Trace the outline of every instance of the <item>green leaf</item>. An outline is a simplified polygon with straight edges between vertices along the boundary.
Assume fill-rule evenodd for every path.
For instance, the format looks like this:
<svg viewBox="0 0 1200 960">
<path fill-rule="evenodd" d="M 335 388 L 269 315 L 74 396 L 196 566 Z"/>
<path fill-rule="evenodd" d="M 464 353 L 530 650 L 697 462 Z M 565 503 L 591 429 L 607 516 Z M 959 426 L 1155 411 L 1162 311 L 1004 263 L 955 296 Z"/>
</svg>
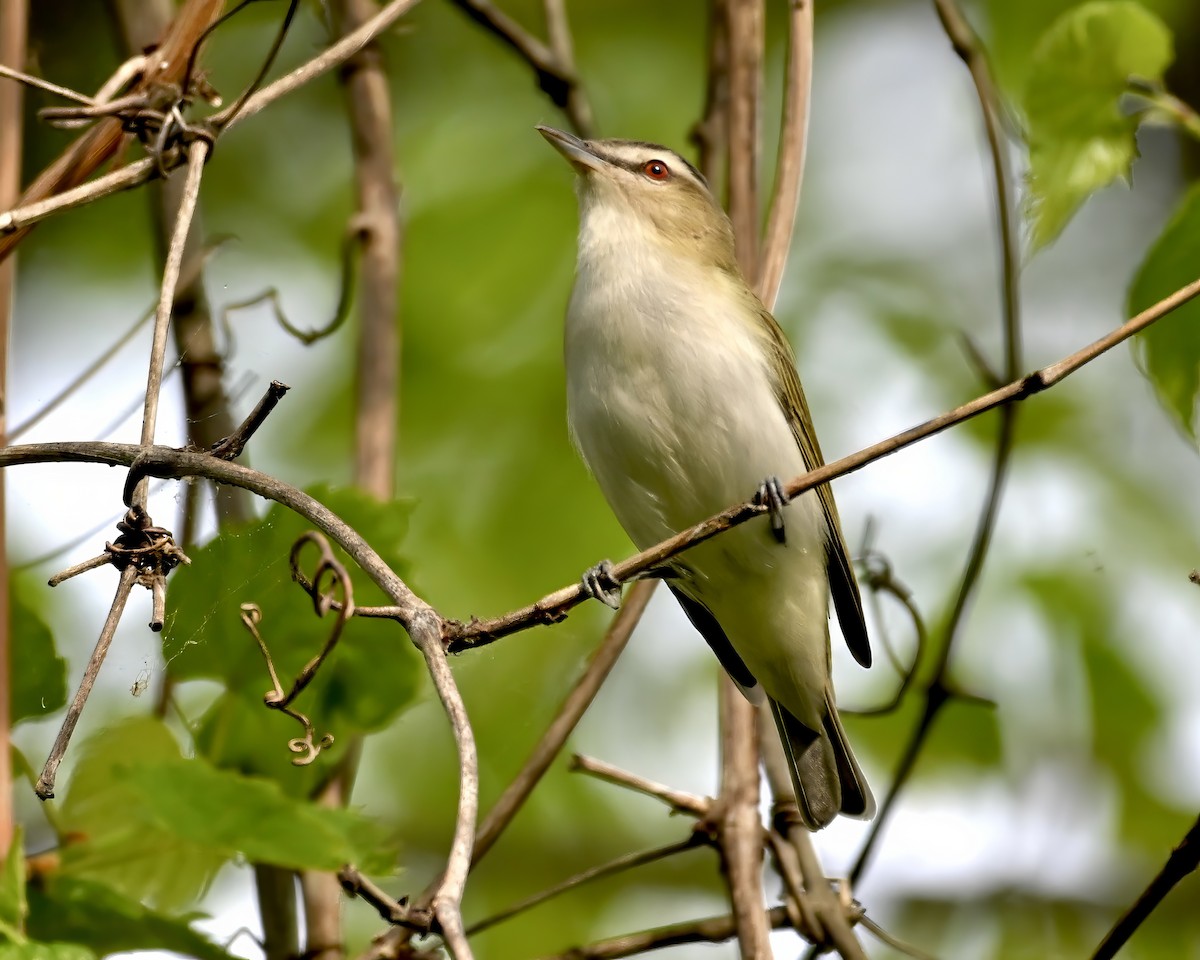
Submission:
<svg viewBox="0 0 1200 960">
<path fill-rule="evenodd" d="M 149 718 L 136 718 L 111 727 L 85 744 L 61 814 L 63 829 L 86 839 L 64 847 L 63 874 L 104 882 L 129 896 L 171 906 L 183 906 L 203 892 L 220 866 L 235 857 L 297 869 L 332 869 L 351 861 L 374 873 L 390 869 L 395 855 L 379 827 L 356 812 L 326 808 L 285 795 L 276 782 L 215 768 L 203 758 L 185 759 L 162 722 Z"/>
<path fill-rule="evenodd" d="M 44 717 L 62 708 L 67 699 L 66 662 L 56 651 L 52 633 L 29 600 L 29 590 L 22 579 L 15 577 L 10 580 L 11 616 L 13 632 L 12 663 L 13 690 L 12 720 L 14 724 L 26 719 Z"/>
<path fill-rule="evenodd" d="M 1033 244 L 1040 248 L 1055 239 L 1085 199 L 1092 193 L 1119 178 L 1128 178 L 1137 153 L 1135 136 L 1139 118 L 1122 112 L 1120 102 L 1132 76 L 1157 84 L 1173 58 L 1171 32 L 1159 18 L 1132 0 L 1106 0 L 1082 4 L 1056 19 L 1037 44 L 1024 98 L 1030 161 L 1029 180 Z"/>
<path fill-rule="evenodd" d="M 163 651 L 174 680 L 216 679 L 253 709 L 235 711 L 248 721 L 236 729 L 235 761 L 225 754 L 230 742 L 210 731 L 201 737 L 201 746 L 211 759 L 245 770 L 287 777 L 290 790 L 311 782 L 335 760 L 337 753 L 324 754 L 307 772 L 291 767 L 287 741 L 302 733 L 295 723 L 262 705 L 271 684 L 261 653 L 241 619 L 240 604 L 253 602 L 263 611 L 259 628 L 286 691 L 303 666 L 322 648 L 336 619 L 334 613 L 318 619 L 310 599 L 291 579 L 288 558 L 293 544 L 311 525 L 277 504 L 258 523 L 220 536 L 192 554 L 192 565 L 177 572 L 172 582 Z M 355 619 L 348 623 L 338 645 L 293 706 L 311 718 L 318 738 L 329 731 L 343 747 L 356 735 L 384 728 L 417 695 L 421 661 L 406 635 L 391 620 Z M 380 502 L 356 490 L 319 488 L 309 492 L 367 537 L 386 562 L 403 575 L 407 569 L 401 551 L 412 506 L 404 501 Z M 356 604 L 388 603 L 383 594 L 342 555 L 354 586 Z M 316 548 L 306 545 L 300 563 L 311 574 Z"/>
<path fill-rule="evenodd" d="M 1135 341 L 1141 366 L 1167 411 L 1193 440 L 1197 439 L 1199 428 L 1197 402 L 1200 397 L 1200 302 L 1192 300 L 1140 333 Z M 1200 184 L 1196 184 L 1187 194 L 1142 263 L 1130 289 L 1128 307 L 1130 315 L 1138 313 L 1200 276 L 1200 261 L 1195 253 L 1200 249 Z"/>
<path fill-rule="evenodd" d="M 17 943 L 0 943 L 0 960 L 95 960 L 96 954 L 82 945 L 71 943 L 54 942 L 50 943 L 37 943 L 33 942 Z"/>
<path fill-rule="evenodd" d="M 110 886 L 83 878 L 51 874 L 30 885 L 28 931 L 33 938 L 54 938 L 84 945 L 101 955 L 140 950 L 164 950 L 205 960 L 229 960 L 230 954 L 188 926 L 189 916 L 176 917 L 154 911 Z"/>
</svg>

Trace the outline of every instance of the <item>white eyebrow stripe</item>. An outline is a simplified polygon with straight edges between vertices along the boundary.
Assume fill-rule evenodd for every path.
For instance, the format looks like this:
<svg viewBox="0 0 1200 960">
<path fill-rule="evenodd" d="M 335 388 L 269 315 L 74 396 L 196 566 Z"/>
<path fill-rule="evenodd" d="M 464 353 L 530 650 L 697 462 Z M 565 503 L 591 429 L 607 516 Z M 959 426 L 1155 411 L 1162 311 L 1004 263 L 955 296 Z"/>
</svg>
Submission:
<svg viewBox="0 0 1200 960">
<path fill-rule="evenodd" d="M 672 172 L 689 180 L 698 187 L 707 190 L 707 186 L 702 179 L 697 176 L 692 167 L 684 158 L 671 149 L 658 145 L 639 142 L 609 142 L 596 143 L 604 155 L 617 165 L 637 170 L 648 161 L 658 159 L 666 163 Z"/>
</svg>

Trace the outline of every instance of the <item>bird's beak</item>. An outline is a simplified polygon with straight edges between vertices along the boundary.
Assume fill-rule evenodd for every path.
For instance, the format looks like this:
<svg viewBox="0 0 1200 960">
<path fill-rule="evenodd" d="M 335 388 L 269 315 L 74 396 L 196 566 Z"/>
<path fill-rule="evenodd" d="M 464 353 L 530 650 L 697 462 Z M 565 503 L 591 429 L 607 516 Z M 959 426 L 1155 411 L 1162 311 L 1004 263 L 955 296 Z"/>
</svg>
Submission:
<svg viewBox="0 0 1200 960">
<path fill-rule="evenodd" d="M 539 124 L 535 129 L 580 173 L 603 170 L 607 166 L 606 162 L 593 151 L 588 142 L 563 131 Z"/>
</svg>

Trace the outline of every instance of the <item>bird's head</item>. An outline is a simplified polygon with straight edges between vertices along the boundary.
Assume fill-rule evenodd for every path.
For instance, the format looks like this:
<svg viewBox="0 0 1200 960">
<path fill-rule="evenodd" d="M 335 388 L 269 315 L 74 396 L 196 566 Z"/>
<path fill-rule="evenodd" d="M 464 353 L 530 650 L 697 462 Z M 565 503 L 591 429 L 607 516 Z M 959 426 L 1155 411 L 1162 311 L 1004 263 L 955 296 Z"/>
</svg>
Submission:
<svg viewBox="0 0 1200 960">
<path fill-rule="evenodd" d="M 620 243 L 648 237 L 677 254 L 727 270 L 736 270 L 733 233 L 728 218 L 712 195 L 705 180 L 698 170 L 675 151 L 652 143 L 618 139 L 584 140 L 548 126 L 537 126 L 538 131 L 576 170 L 583 229 L 614 231 L 622 235 L 604 238 Z"/>
</svg>

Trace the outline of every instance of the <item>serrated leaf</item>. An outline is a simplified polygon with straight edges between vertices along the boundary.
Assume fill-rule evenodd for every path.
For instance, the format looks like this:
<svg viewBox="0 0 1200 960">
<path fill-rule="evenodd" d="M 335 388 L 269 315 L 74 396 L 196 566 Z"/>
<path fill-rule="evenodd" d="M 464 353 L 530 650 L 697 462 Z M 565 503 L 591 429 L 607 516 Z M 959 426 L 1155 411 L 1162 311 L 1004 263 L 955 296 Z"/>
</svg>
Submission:
<svg viewBox="0 0 1200 960">
<path fill-rule="evenodd" d="M 13 682 L 12 720 L 14 724 L 26 719 L 43 717 L 62 708 L 67 701 L 66 660 L 57 653 L 52 633 L 29 599 L 29 591 L 21 579 L 15 577 L 10 580 L 10 590 L 12 630 L 12 671 Z"/>
<path fill-rule="evenodd" d="M 215 768 L 202 758 L 184 759 L 163 723 L 148 717 L 126 721 L 92 738 L 84 746 L 61 813 L 63 830 L 85 838 L 63 848 L 63 874 L 104 882 L 130 896 L 169 906 L 183 907 L 205 890 L 219 866 L 236 857 L 298 869 L 333 869 L 351 860 L 371 872 L 387 871 L 395 857 L 380 828 L 356 812 L 327 808 L 285 795 L 276 782 Z"/>
<path fill-rule="evenodd" d="M 43 878 L 29 886 L 29 913 L 27 928 L 31 937 L 46 939 L 51 937 L 84 945 L 99 955 L 142 950 L 164 950 L 204 960 L 229 960 L 230 954 L 188 926 L 190 916 L 172 916 L 152 910 L 118 890 L 99 882 L 82 878 L 55 874 Z"/>
<path fill-rule="evenodd" d="M 1029 182 L 1033 244 L 1040 248 L 1056 238 L 1084 200 L 1092 193 L 1119 178 L 1128 178 L 1137 153 L 1135 135 L 1139 118 L 1122 112 L 1120 102 L 1132 76 L 1157 84 L 1173 58 L 1171 32 L 1159 18 L 1132 0 L 1101 0 L 1080 5 L 1056 19 L 1037 44 L 1023 100 L 1030 157 Z"/>
<path fill-rule="evenodd" d="M 291 580 L 288 557 L 293 544 L 312 525 L 276 504 L 259 523 L 220 536 L 191 554 L 192 565 L 175 573 L 169 599 L 170 610 L 164 634 L 164 654 L 174 680 L 217 679 L 250 705 L 252 722 L 238 728 L 238 769 L 287 777 L 289 790 L 314 779 L 336 759 L 337 753 L 324 754 L 307 773 L 291 766 L 286 742 L 301 733 L 293 722 L 262 706 L 262 697 L 271 687 L 260 649 L 241 621 L 240 604 L 255 602 L 263 614 L 258 626 L 285 689 L 310 658 L 323 646 L 335 621 L 334 613 L 318 619 L 308 596 Z M 356 735 L 381 729 L 414 698 L 418 688 L 420 660 L 405 634 L 391 621 L 356 619 L 347 624 L 338 646 L 294 705 L 316 725 L 318 737 L 327 731 L 344 745 Z M 411 506 L 405 501 L 380 502 L 356 490 L 321 487 L 309 492 L 369 539 L 376 551 L 399 573 L 406 569 L 401 551 Z M 355 600 L 359 605 L 386 602 L 381 592 L 343 556 L 354 586 Z M 202 735 L 202 749 L 208 751 L 217 738 Z M 317 551 L 308 547 L 303 557 L 312 559 Z M 208 754 L 215 760 L 225 756 L 220 750 Z"/>
<path fill-rule="evenodd" d="M 185 843 L 175 835 L 133 816 L 139 807 L 138 793 L 124 780 L 121 771 L 130 763 L 169 761 L 181 758 L 178 743 L 161 721 L 150 717 L 130 718 L 103 730 L 74 748 L 79 757 L 59 813 L 59 830 L 65 835 L 83 838 L 63 846 L 63 873 L 90 878 L 165 909 L 181 909 L 200 897 L 227 858 L 225 851 L 215 851 Z"/>
<path fill-rule="evenodd" d="M 1200 398 L 1200 301 L 1193 299 L 1138 334 L 1135 343 L 1142 370 L 1151 382 L 1162 405 L 1194 442 L 1200 428 L 1198 405 Z M 1133 316 L 1200 276 L 1200 187 L 1196 184 L 1187 194 L 1140 266 L 1129 291 L 1128 310 Z"/>
</svg>

